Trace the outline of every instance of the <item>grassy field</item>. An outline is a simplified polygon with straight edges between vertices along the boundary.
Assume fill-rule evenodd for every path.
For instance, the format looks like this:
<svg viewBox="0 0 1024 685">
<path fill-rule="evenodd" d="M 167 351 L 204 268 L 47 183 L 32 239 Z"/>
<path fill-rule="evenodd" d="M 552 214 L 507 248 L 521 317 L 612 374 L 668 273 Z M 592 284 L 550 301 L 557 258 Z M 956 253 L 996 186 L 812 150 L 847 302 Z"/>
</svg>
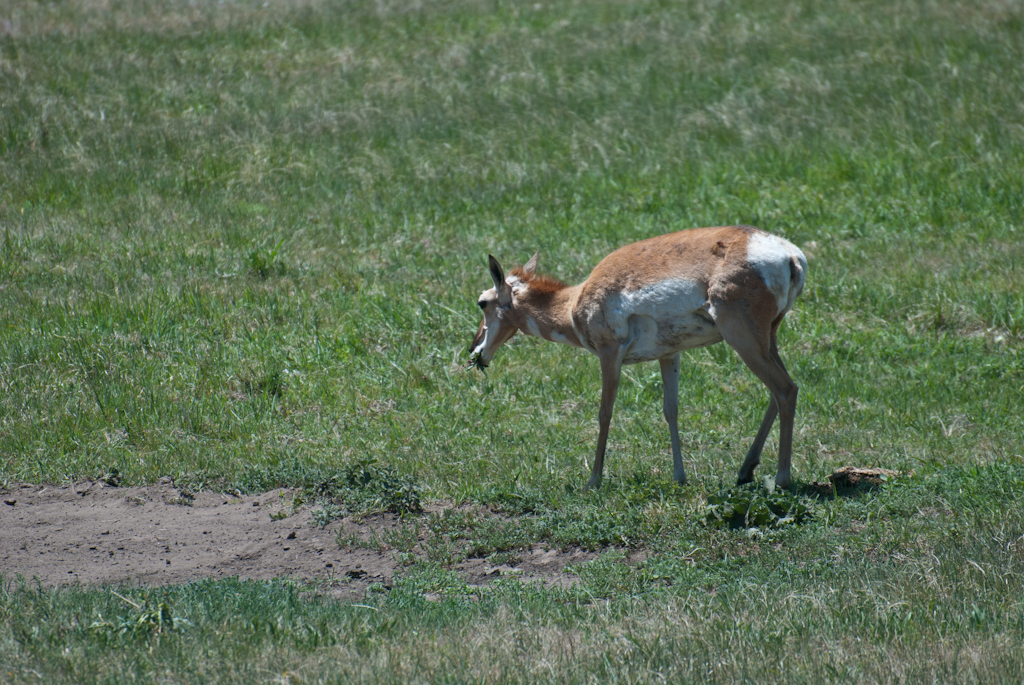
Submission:
<svg viewBox="0 0 1024 685">
<path fill-rule="evenodd" d="M 506 579 L 485 589 L 466 587 L 443 556 L 412 564 L 397 584 L 357 605 L 333 603 L 300 583 L 204 582 L 166 589 L 122 588 L 49 590 L 6 577 L 0 587 L 0 682 L 754 682 L 1024 682 L 1024 418 L 1024 10 L 1013 2 L 921 2 L 399 2 L 75 0 L 58 4 L 11 0 L 0 15 L 0 485 L 119 474 L 127 485 L 172 476 L 199 489 L 302 487 L 370 459 L 416 485 L 425 500 L 486 503 L 518 519 L 518 532 L 489 530 L 495 555 L 536 540 L 607 550 L 569 591 L 544 591 Z M 683 355 L 680 424 L 690 486 L 673 486 L 657 364 L 628 367 L 619 394 L 602 491 L 582 493 L 597 432 L 599 365 L 589 354 L 521 336 L 501 350 L 486 375 L 464 370 L 490 251 L 509 267 L 540 251 L 540 271 L 574 283 L 620 244 L 681 228 L 754 223 L 802 245 L 809 258 L 808 286 L 780 333 L 780 350 L 801 390 L 794 451 L 794 498 L 814 509 L 808 523 L 751 533 L 706 524 L 706 499 L 730 485 L 767 403 L 765 390 L 724 345 Z M 914 472 L 880 489 L 819 502 L 808 485 L 847 464 Z M 629 549 L 645 549 L 644 563 L 624 564 Z M 479 534 L 466 520 L 453 540 Z M 774 473 L 771 441 L 761 473 Z"/>
</svg>

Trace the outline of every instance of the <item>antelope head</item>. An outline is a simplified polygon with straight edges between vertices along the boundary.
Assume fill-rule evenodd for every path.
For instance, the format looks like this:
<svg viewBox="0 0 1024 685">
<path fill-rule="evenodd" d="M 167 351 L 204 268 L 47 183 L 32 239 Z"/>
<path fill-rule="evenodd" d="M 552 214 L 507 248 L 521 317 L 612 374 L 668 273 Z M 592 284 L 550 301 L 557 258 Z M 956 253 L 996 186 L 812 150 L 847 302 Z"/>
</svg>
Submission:
<svg viewBox="0 0 1024 685">
<path fill-rule="evenodd" d="M 489 255 L 489 269 L 494 287 L 483 292 L 477 302 L 483 313 L 483 319 L 470 345 L 471 356 L 469 366 L 475 366 L 481 370 L 486 368 L 499 347 L 513 337 L 519 329 L 513 322 L 515 302 L 515 296 L 512 286 L 506 281 L 504 272 L 496 259 Z M 537 254 L 521 269 L 527 279 L 533 276 L 536 268 Z M 512 275 L 513 279 L 518 281 L 517 275 Z"/>
</svg>

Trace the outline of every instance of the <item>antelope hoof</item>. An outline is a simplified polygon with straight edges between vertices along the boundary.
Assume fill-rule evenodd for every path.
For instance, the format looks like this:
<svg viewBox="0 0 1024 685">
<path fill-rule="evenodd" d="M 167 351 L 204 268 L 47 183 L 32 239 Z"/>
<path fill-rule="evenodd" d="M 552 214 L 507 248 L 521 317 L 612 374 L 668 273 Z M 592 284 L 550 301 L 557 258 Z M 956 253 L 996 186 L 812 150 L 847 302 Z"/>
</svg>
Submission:
<svg viewBox="0 0 1024 685">
<path fill-rule="evenodd" d="M 687 482 L 686 473 L 681 471 L 674 474 L 674 480 L 677 484 L 681 486 L 685 486 Z"/>
<path fill-rule="evenodd" d="M 590 478 L 586 486 L 585 491 L 589 492 L 590 491 L 598 489 L 600 487 L 602 480 L 602 476 L 594 474 Z"/>
<path fill-rule="evenodd" d="M 776 475 L 775 484 L 777 488 L 789 489 L 791 483 L 791 479 L 789 474 L 780 474 L 782 473 Z"/>
</svg>

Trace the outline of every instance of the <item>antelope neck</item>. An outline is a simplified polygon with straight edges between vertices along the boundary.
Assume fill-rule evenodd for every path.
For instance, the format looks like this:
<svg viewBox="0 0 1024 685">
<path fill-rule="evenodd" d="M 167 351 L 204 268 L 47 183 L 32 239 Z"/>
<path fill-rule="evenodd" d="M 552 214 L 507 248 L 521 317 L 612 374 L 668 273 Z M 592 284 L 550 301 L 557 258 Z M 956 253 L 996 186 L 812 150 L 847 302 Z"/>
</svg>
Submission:
<svg viewBox="0 0 1024 685">
<path fill-rule="evenodd" d="M 516 294 L 513 321 L 521 331 L 529 335 L 582 348 L 578 337 L 573 330 L 571 312 L 580 290 L 580 286 L 570 286 L 545 280 L 539 288 L 532 287 L 528 281 Z"/>
</svg>

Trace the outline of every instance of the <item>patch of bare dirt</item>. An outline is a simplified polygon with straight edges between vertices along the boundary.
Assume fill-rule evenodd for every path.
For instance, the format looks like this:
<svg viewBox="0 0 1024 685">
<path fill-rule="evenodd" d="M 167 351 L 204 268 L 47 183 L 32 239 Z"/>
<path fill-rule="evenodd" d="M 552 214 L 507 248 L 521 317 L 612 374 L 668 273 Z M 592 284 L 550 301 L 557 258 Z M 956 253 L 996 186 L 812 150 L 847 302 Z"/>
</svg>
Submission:
<svg viewBox="0 0 1024 685">
<path fill-rule="evenodd" d="M 338 547 L 337 534 L 369 542 L 402 524 L 396 515 L 386 514 L 340 519 L 323 528 L 313 525 L 308 505 L 292 511 L 293 490 L 277 490 L 257 495 L 238 496 L 207 492 L 192 494 L 176 488 L 169 479 L 150 487 L 112 487 L 99 480 L 63 486 L 21 485 L 0 494 L 0 571 L 9 581 L 18 575 L 48 587 L 71 584 L 94 585 L 128 582 L 149 585 L 179 584 L 199 579 L 229 577 L 264 579 L 286 577 L 323 583 L 338 597 L 361 598 L 372 583 L 390 586 L 401 565 L 400 555 L 383 545 Z M 501 576 L 539 582 L 548 587 L 569 585 L 577 578 L 564 567 L 593 559 L 597 554 L 580 549 L 559 550 L 536 544 L 505 565 L 492 565 L 485 559 L 468 559 L 454 565 L 471 585 L 484 585 Z M 428 506 L 425 514 L 441 512 L 446 506 Z"/>
</svg>

